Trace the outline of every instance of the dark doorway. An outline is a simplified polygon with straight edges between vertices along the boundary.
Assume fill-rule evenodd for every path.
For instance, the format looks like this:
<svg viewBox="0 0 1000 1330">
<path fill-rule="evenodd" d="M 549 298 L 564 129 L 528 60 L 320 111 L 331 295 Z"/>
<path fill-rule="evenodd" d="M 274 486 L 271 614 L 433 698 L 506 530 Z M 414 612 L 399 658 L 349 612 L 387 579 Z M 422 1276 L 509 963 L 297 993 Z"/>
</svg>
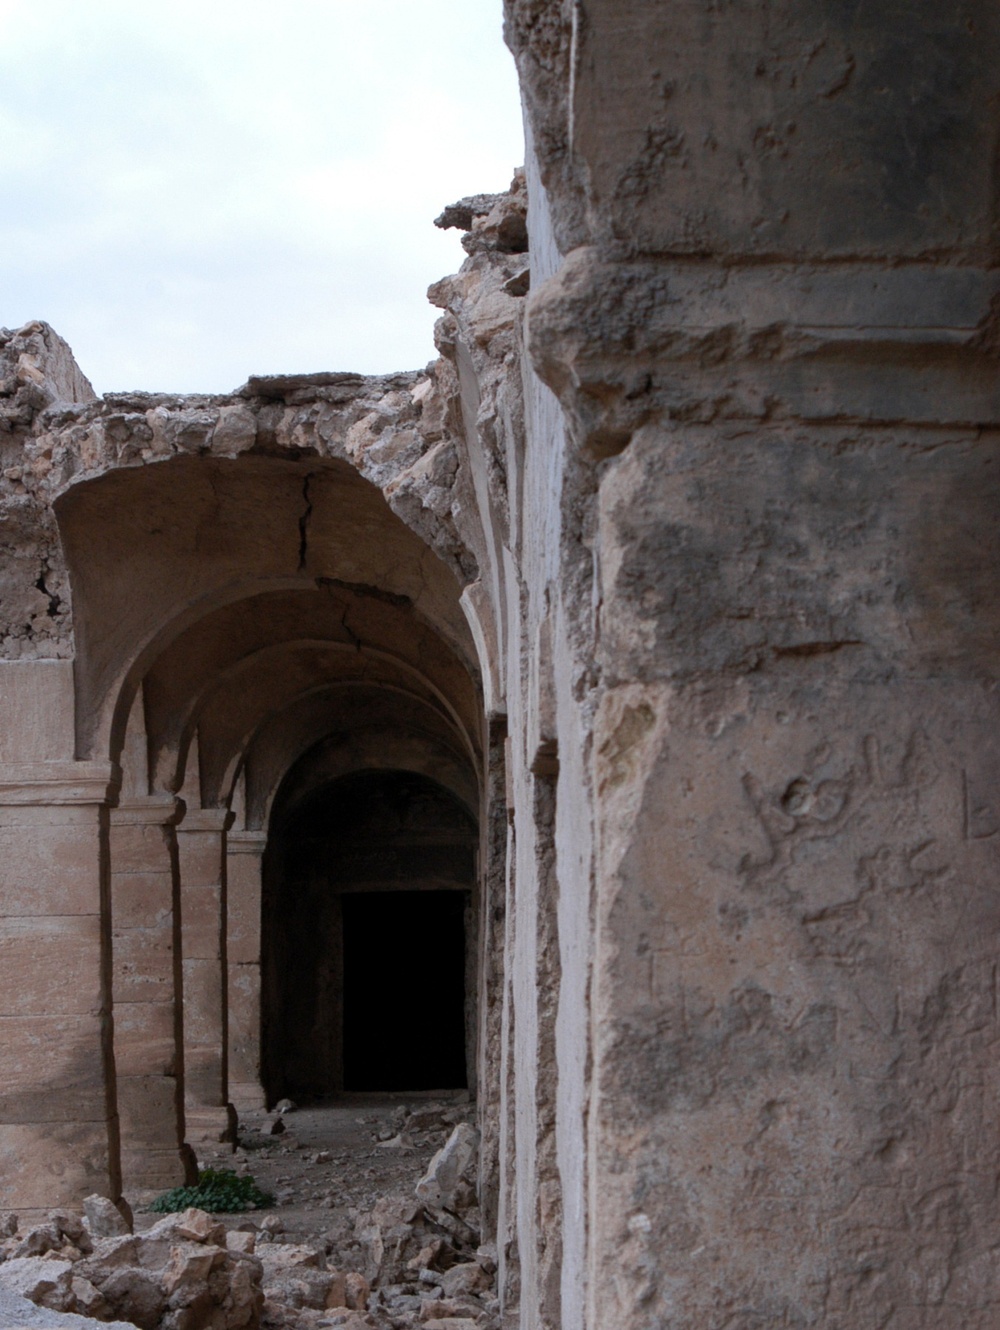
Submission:
<svg viewBox="0 0 1000 1330">
<path fill-rule="evenodd" d="M 451 792 L 424 775 L 396 770 L 363 770 L 330 782 L 285 806 L 277 801 L 264 863 L 262 926 L 262 1066 L 266 1096 L 271 1103 L 286 1095 L 301 1102 L 326 1098 L 344 1090 L 398 1091 L 467 1088 L 469 1048 L 475 1033 L 473 958 L 476 825 L 466 808 Z"/>
<path fill-rule="evenodd" d="M 465 893 L 450 891 L 354 893 L 342 898 L 344 951 L 344 1082 L 346 1090 L 426 1090 L 466 1086 L 464 995 L 465 981 Z"/>
</svg>

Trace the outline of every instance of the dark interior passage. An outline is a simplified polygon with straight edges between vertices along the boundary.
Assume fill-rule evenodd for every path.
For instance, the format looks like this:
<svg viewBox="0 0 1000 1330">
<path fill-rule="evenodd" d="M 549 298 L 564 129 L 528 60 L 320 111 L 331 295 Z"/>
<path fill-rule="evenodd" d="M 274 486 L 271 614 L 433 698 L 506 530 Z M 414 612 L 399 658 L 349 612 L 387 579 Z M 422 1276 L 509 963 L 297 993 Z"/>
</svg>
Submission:
<svg viewBox="0 0 1000 1330">
<path fill-rule="evenodd" d="M 412 772 L 366 770 L 331 781 L 286 809 L 276 802 L 264 864 L 262 926 L 262 1073 L 269 1103 L 285 1095 L 307 1103 L 346 1090 L 422 1090 L 465 1088 L 475 1022 L 469 960 L 476 953 L 473 940 L 476 827 L 467 809 L 452 793 L 431 779 Z"/>
<path fill-rule="evenodd" d="M 414 1090 L 462 1087 L 466 1085 L 464 997 L 465 983 L 465 893 L 450 891 L 347 894 L 342 899 L 344 951 L 344 1080 L 345 1090 Z"/>
</svg>

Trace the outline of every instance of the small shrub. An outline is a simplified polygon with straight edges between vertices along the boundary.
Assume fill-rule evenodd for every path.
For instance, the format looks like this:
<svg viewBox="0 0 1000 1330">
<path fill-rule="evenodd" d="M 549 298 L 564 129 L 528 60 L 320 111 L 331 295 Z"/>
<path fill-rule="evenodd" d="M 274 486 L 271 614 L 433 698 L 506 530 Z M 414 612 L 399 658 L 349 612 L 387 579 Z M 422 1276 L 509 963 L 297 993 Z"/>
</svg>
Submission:
<svg viewBox="0 0 1000 1330">
<path fill-rule="evenodd" d="M 164 1214 L 178 1212 L 194 1206 L 209 1213 L 233 1213 L 269 1207 L 274 1204 L 274 1197 L 261 1190 L 250 1176 L 238 1176 L 234 1171 L 206 1169 L 200 1172 L 197 1184 L 174 1188 L 158 1196 L 150 1207 L 152 1211 Z"/>
</svg>

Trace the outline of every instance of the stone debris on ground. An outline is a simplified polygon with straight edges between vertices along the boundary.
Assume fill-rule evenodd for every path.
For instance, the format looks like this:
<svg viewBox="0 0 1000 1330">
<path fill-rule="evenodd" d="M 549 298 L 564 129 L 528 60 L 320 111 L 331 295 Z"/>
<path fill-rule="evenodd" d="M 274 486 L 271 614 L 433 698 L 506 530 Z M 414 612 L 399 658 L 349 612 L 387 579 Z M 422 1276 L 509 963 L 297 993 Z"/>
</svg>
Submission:
<svg viewBox="0 0 1000 1330">
<path fill-rule="evenodd" d="M 53 1320 L 7 1323 L 46 1326 L 125 1323 L 143 1330 L 474 1330 L 500 1330 L 500 1308 L 495 1294 L 496 1252 L 482 1243 L 475 1189 L 478 1139 L 469 1103 L 382 1106 L 363 1115 L 345 1108 L 296 1112 L 304 1139 L 334 1120 L 341 1134 L 317 1150 L 288 1133 L 277 1139 L 268 1133 L 271 1114 L 245 1126 L 236 1152 L 238 1169 L 252 1160 L 255 1178 L 285 1201 L 267 1213 L 219 1216 L 196 1209 L 160 1217 L 138 1207 L 134 1233 L 130 1211 L 100 1196 L 86 1198 L 83 1216 L 59 1209 L 21 1232 L 15 1215 L 0 1214 L 0 1291 Z M 309 1188 L 320 1178 L 331 1186 Z"/>
</svg>

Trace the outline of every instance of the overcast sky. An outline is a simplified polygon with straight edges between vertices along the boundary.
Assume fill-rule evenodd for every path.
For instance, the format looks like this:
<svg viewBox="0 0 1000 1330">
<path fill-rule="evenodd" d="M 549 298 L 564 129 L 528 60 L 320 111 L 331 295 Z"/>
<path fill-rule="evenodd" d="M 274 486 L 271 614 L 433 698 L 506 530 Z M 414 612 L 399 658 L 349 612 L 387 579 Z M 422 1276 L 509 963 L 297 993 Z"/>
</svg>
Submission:
<svg viewBox="0 0 1000 1330">
<path fill-rule="evenodd" d="M 99 392 L 136 388 L 170 391 L 228 391 L 254 373 L 348 369 L 371 373 L 420 367 L 433 357 L 433 310 L 424 299 L 427 284 L 456 269 L 464 256 L 457 231 L 439 232 L 431 222 L 444 205 L 465 194 L 504 189 L 524 155 L 514 64 L 501 39 L 501 0 L 0 0 L 0 327 L 43 318 L 65 337 Z"/>
</svg>

